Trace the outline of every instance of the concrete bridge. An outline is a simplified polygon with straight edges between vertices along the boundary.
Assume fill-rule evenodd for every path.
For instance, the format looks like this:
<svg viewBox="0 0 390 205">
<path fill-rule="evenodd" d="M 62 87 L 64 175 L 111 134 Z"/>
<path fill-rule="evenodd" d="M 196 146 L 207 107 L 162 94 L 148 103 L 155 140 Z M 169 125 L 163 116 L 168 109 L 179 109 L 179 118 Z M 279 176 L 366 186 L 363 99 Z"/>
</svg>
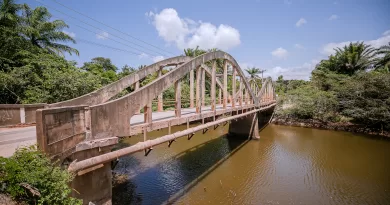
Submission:
<svg viewBox="0 0 390 205">
<path fill-rule="evenodd" d="M 75 172 L 76 176 L 71 185 L 75 191 L 72 196 L 83 199 L 85 205 L 91 202 L 98 204 L 111 204 L 112 187 L 111 162 L 122 156 L 142 151 L 146 156 L 152 151 L 153 147 L 163 144 L 174 146 L 175 139 L 186 136 L 189 141 L 196 131 L 201 131 L 205 134 L 210 128 L 229 124 L 229 134 L 251 138 L 259 138 L 259 120 L 265 112 L 272 113 L 276 104 L 274 88 L 270 78 L 266 79 L 260 88 L 248 81 L 235 59 L 227 53 L 219 51 L 204 54 L 194 58 L 183 56 L 175 57 L 155 63 L 98 90 L 83 96 L 67 101 L 45 105 L 44 109 L 36 110 L 36 132 L 38 147 L 70 171 Z M 113 151 L 120 137 L 133 136 L 143 134 L 143 138 L 137 143 L 132 146 Z M 173 86 L 175 91 L 175 99 L 171 100 L 164 99 L 174 105 L 175 109 L 171 111 L 163 111 L 163 92 Z M 147 132 L 168 127 L 168 134 L 155 139 L 148 140 Z M 181 87 L 184 78 L 189 79 L 190 99 L 181 99 Z M 158 78 L 144 86 L 140 87 L 140 81 L 154 73 L 158 73 Z M 110 100 L 126 88 L 134 85 L 135 91 L 117 99 Z M 186 124 L 188 129 L 171 134 L 171 126 Z M 206 101 L 206 80 L 210 80 L 210 101 Z M 222 73 L 217 73 L 217 67 L 216 60 L 223 60 Z M 157 112 L 152 111 L 152 103 L 157 102 Z M 163 75 L 162 69 L 170 66 L 170 71 Z M 182 107 L 183 101 L 189 102 L 189 108 Z M 201 122 L 196 126 L 190 126 L 190 122 Z"/>
</svg>

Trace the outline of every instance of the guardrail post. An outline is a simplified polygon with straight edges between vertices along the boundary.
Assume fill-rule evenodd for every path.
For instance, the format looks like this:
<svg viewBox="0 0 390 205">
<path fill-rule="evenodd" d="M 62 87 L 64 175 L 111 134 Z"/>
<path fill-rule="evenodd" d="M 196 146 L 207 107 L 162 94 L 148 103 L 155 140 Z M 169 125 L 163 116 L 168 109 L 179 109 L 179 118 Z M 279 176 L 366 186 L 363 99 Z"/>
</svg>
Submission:
<svg viewBox="0 0 390 205">
<path fill-rule="evenodd" d="M 201 67 L 200 66 L 197 68 L 196 77 L 196 113 L 201 113 L 201 91 L 202 71 Z"/>
<path fill-rule="evenodd" d="M 232 105 L 233 109 L 235 107 L 236 95 L 236 70 L 233 66 L 233 70 L 232 85 Z"/>
</svg>

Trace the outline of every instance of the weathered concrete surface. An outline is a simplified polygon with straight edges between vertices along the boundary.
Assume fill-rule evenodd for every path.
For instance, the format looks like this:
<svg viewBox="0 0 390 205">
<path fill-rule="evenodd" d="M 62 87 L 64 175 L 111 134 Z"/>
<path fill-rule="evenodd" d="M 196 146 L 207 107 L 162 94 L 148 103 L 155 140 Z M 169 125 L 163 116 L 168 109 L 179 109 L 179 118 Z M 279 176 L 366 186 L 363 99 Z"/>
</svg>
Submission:
<svg viewBox="0 0 390 205">
<path fill-rule="evenodd" d="M 129 87 L 145 77 L 158 71 L 162 67 L 178 65 L 189 61 L 192 57 L 183 56 L 179 56 L 160 61 L 146 67 L 134 73 L 124 77 L 123 78 L 104 87 L 100 89 L 82 96 L 69 100 L 47 105 L 50 107 L 76 106 L 79 105 L 96 105 L 107 101 L 111 98 L 118 94 L 123 90 L 128 87 Z"/>
<path fill-rule="evenodd" d="M 87 139 L 87 129 L 89 122 L 89 114 L 86 114 L 88 111 L 86 106 L 73 106 L 75 107 L 53 108 L 45 109 L 37 111 L 37 119 L 39 122 L 36 129 L 37 133 L 37 139 L 38 147 L 48 154 L 56 159 L 60 159 L 61 161 L 74 151 L 77 144 Z"/>
<path fill-rule="evenodd" d="M 36 143 L 36 130 L 35 126 L 30 126 L 32 127 L 14 128 L 5 128 L 1 130 L 0 131 L 0 156 L 4 157 L 8 157 L 12 156 L 15 151 L 18 147 L 28 146 L 32 145 Z"/>
<path fill-rule="evenodd" d="M 109 161 L 108 163 L 100 164 L 85 171 L 89 172 L 78 172 L 71 184 L 73 190 L 71 196 L 82 199 L 84 205 L 88 205 L 90 201 L 91 203 L 99 205 L 111 205 L 112 193 L 112 179 L 111 164 Z M 101 155 L 107 153 L 111 152 L 113 146 L 108 146 L 98 147 L 77 152 L 68 158 L 69 162 L 76 160 L 82 160 Z"/>
<path fill-rule="evenodd" d="M 227 53 L 220 51 L 205 54 L 197 57 L 188 62 L 185 63 L 170 71 L 162 77 L 157 79 L 151 83 L 123 97 L 103 104 L 91 106 L 91 129 L 92 135 L 101 138 L 113 136 L 124 136 L 128 135 L 130 128 L 130 123 L 122 123 L 128 121 L 128 119 L 135 115 L 135 113 L 154 99 L 165 90 L 174 85 L 175 82 L 182 78 L 193 69 L 194 69 L 209 61 L 216 59 L 225 59 L 234 67 L 236 67 L 239 76 L 244 76 L 243 73 L 235 59 Z M 247 81 L 245 79 L 244 85 L 250 95 L 257 105 L 257 99 L 251 90 Z"/>
<path fill-rule="evenodd" d="M 31 124 L 36 122 L 35 115 L 37 109 L 41 109 L 45 107 L 47 105 L 45 104 L 0 104 L 0 127 L 5 126 L 21 124 Z"/>
</svg>

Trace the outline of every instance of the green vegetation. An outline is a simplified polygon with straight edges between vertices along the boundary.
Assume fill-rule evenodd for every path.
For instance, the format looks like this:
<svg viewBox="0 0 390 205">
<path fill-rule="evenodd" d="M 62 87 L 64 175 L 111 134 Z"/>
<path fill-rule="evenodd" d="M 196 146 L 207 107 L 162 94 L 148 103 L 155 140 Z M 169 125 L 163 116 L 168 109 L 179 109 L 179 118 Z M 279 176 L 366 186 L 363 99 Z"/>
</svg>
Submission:
<svg viewBox="0 0 390 205">
<path fill-rule="evenodd" d="M 66 60 L 63 56 L 64 53 L 75 54 L 80 54 L 77 50 L 63 43 L 75 43 L 74 39 L 61 30 L 68 27 L 66 23 L 60 20 L 50 21 L 51 15 L 45 7 L 38 7 L 32 10 L 27 4 L 17 4 L 12 0 L 0 0 L 0 7 L 0 104 L 31 103 L 53 103 L 74 98 L 97 89 L 135 71 L 135 69 L 125 65 L 119 73 L 116 66 L 112 64 L 110 59 L 101 57 L 97 57 L 86 63 L 81 67 L 77 67 L 75 62 Z"/>
<path fill-rule="evenodd" d="M 279 96 L 279 104 L 276 113 L 276 117 L 284 119 L 309 119 L 321 121 L 322 123 L 333 122 L 351 123 L 379 130 L 390 130 L 390 74 L 389 70 L 390 60 L 390 46 L 383 46 L 379 49 L 375 49 L 361 42 L 351 43 L 343 48 L 337 48 L 334 55 L 329 56 L 329 59 L 321 61 L 312 72 L 311 81 L 293 80 L 284 80 L 282 75 L 276 81 L 276 91 Z"/>
<path fill-rule="evenodd" d="M 37 204 L 48 205 L 52 204 L 65 205 L 71 205 L 82 204 L 80 200 L 69 197 L 71 190 L 68 185 L 71 181 L 73 176 L 50 161 L 48 157 L 37 149 L 34 145 L 31 147 L 18 149 L 11 158 L 6 158 L 0 157 L 0 193 L 7 194 L 17 201 L 24 202 L 28 204 Z"/>
</svg>

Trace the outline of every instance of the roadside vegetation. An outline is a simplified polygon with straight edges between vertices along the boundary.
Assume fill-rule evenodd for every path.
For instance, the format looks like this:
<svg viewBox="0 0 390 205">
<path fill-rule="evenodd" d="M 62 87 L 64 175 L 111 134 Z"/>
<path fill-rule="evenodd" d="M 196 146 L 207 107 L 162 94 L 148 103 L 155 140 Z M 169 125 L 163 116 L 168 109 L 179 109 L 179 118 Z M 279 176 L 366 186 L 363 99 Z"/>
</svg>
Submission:
<svg viewBox="0 0 390 205">
<path fill-rule="evenodd" d="M 72 180 L 73 176 L 65 170 L 62 169 L 54 163 L 44 154 L 40 151 L 37 150 L 36 146 L 30 146 L 32 147 L 20 148 L 9 158 L 0 157 L 0 203 L 9 204 L 9 203 L 20 204 L 34 204 L 49 205 L 53 204 L 64 205 L 73 205 L 82 204 L 80 200 L 70 197 L 71 189 L 68 185 Z"/>
</svg>

